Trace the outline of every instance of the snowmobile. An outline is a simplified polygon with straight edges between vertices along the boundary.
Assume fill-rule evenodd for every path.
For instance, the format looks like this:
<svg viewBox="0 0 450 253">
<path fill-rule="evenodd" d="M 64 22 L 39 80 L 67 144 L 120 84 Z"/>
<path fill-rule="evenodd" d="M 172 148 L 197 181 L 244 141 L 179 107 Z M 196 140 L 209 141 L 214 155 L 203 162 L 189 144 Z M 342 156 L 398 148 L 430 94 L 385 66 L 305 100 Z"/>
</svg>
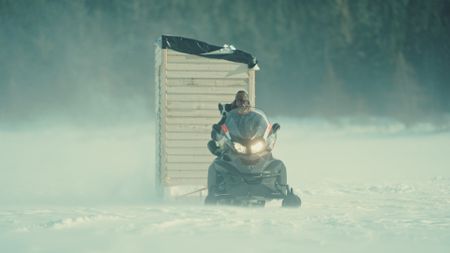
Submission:
<svg viewBox="0 0 450 253">
<path fill-rule="evenodd" d="M 219 204 L 245 206 L 264 206 L 266 202 L 275 199 L 282 199 L 282 207 L 300 207 L 301 203 L 300 199 L 287 184 L 286 168 L 282 161 L 275 159 L 272 155 L 272 151 L 276 142 L 277 135 L 280 125 L 276 123 L 271 125 L 263 111 L 253 108 L 245 112 L 238 108 L 225 113 L 225 120 L 223 124 L 213 126 L 212 137 L 216 142 L 219 152 L 214 152 L 217 157 L 208 168 L 208 194 L 205 200 L 205 204 L 212 205 Z M 224 107 L 219 104 L 219 109 Z"/>
</svg>

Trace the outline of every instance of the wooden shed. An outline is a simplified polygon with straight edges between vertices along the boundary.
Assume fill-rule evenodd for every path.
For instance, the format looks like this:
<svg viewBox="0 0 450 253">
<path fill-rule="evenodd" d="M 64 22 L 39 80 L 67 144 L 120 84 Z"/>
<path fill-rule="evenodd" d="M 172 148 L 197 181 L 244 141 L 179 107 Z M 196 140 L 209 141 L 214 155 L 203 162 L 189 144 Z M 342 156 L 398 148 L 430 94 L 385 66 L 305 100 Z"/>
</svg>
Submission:
<svg viewBox="0 0 450 253">
<path fill-rule="evenodd" d="M 256 60 L 252 55 L 237 49 L 230 45 L 216 46 L 197 40 L 175 36 L 167 36 L 163 35 L 156 44 L 155 55 L 155 79 L 156 87 L 155 91 L 156 107 L 156 157 L 155 178 L 158 192 L 166 196 L 175 196 L 184 194 L 192 190 L 206 188 L 207 172 L 209 166 L 215 157 L 207 150 L 207 143 L 210 138 L 211 126 L 219 121 L 221 116 L 218 110 L 218 103 L 229 103 L 233 101 L 235 94 L 238 90 L 246 90 L 249 94 L 252 105 L 255 106 L 255 72 L 258 68 Z"/>
</svg>

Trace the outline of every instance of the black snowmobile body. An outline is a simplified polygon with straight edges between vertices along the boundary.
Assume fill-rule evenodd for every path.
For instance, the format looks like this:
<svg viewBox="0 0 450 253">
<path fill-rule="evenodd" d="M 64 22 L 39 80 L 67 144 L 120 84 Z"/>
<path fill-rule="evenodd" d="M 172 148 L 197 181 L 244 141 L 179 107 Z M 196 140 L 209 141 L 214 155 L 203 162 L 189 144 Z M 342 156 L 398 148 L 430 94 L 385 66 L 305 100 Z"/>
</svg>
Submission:
<svg viewBox="0 0 450 253">
<path fill-rule="evenodd" d="M 206 204 L 225 204 L 245 206 L 264 206 L 266 201 L 274 199 L 283 199 L 283 206 L 299 207 L 301 202 L 299 197 L 294 194 L 287 184 L 287 177 L 286 168 L 282 161 L 273 158 L 271 151 L 276 141 L 276 132 L 279 128 L 278 124 L 271 125 L 262 111 L 255 109 L 244 112 L 238 108 L 227 113 L 225 123 L 221 125 L 221 129 L 219 133 L 215 133 L 217 143 L 221 150 L 220 154 L 213 162 L 210 166 L 208 172 L 208 195 L 205 201 Z"/>
</svg>

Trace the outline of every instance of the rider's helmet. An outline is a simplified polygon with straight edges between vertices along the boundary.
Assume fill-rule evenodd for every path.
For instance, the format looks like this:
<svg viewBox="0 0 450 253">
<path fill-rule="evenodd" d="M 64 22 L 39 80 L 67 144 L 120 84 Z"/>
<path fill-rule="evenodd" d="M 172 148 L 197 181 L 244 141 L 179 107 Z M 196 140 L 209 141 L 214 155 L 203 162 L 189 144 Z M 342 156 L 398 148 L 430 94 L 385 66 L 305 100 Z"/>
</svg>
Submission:
<svg viewBox="0 0 450 253">
<path fill-rule="evenodd" d="M 239 108 L 242 113 L 248 112 L 250 109 L 250 102 L 248 93 L 244 90 L 240 90 L 236 93 L 235 98 L 235 99 L 233 102 L 233 107 L 238 108 Z"/>
</svg>

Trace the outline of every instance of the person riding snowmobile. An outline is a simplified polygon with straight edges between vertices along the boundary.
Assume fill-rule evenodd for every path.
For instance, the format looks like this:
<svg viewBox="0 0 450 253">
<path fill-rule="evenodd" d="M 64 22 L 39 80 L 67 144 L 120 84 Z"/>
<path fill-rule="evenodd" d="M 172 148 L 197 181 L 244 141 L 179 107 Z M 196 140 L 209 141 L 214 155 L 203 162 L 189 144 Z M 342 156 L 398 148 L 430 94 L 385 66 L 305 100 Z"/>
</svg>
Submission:
<svg viewBox="0 0 450 253">
<path fill-rule="evenodd" d="M 234 101 L 230 104 L 225 104 L 225 106 L 219 103 L 219 110 L 222 114 L 221 120 L 217 123 L 213 125 L 211 135 L 211 139 L 213 139 L 208 142 L 207 146 L 210 152 L 218 157 L 220 154 L 220 149 L 217 143 L 218 139 L 217 138 L 219 132 L 220 134 L 221 127 L 224 123 L 226 119 L 226 114 L 232 110 L 237 109 L 235 108 L 240 108 L 240 112 L 244 114 L 249 111 L 250 111 L 251 107 L 249 98 L 248 93 L 244 90 L 240 90 L 236 93 Z"/>
<path fill-rule="evenodd" d="M 212 140 L 208 143 L 208 147 L 212 154 L 217 156 L 208 168 L 207 185 L 208 194 L 204 201 L 206 205 L 227 204 L 242 206 L 264 206 L 267 200 L 282 199 L 282 207 L 297 207 L 301 206 L 301 200 L 287 183 L 287 175 L 286 168 L 283 162 L 273 157 L 271 152 L 276 141 L 276 134 L 280 127 L 278 123 L 271 124 L 263 111 L 250 107 L 248 96 L 245 91 L 239 91 L 233 103 L 223 106 L 219 103 L 219 109 L 222 114 L 222 118 L 218 123 L 213 125 L 211 136 Z"/>
</svg>

